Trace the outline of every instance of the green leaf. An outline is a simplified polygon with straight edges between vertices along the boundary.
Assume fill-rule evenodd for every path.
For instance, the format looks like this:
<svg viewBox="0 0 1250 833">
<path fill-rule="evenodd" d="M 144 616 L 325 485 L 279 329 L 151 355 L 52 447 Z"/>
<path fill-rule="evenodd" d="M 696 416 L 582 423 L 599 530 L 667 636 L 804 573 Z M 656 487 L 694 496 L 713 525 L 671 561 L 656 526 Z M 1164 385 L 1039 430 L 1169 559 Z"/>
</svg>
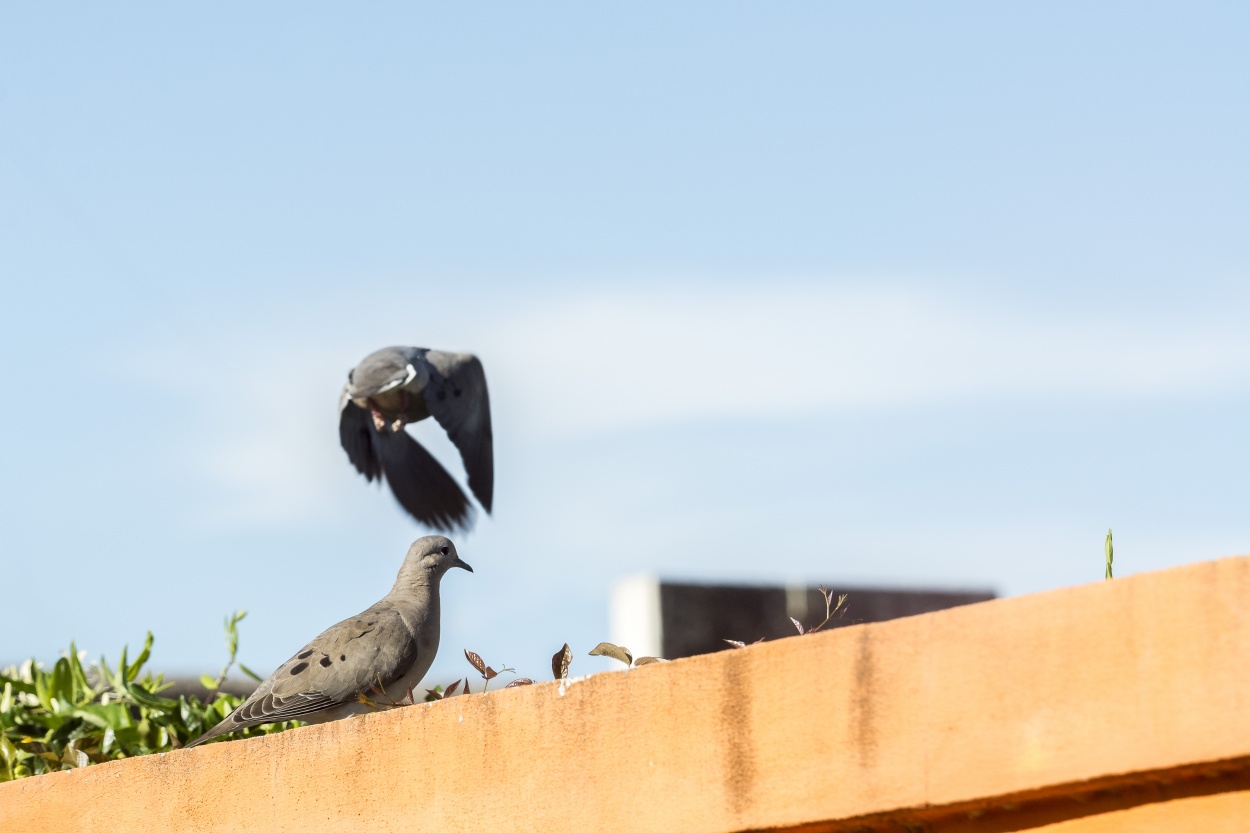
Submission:
<svg viewBox="0 0 1250 833">
<path fill-rule="evenodd" d="M 37 668 L 34 671 L 34 692 L 40 704 L 49 712 L 53 711 L 49 684 L 50 680 L 48 674 Z"/>
<path fill-rule="evenodd" d="M 237 654 L 239 636 L 237 625 L 246 615 L 246 611 L 236 611 L 226 620 L 226 628 L 228 640 L 229 656 L 232 665 Z"/>
<path fill-rule="evenodd" d="M 2 733 L 0 733 L 0 759 L 3 763 L 4 767 L 5 780 L 12 780 L 14 776 L 13 771 L 18 759 L 18 750 L 8 738 Z"/>
<path fill-rule="evenodd" d="M 1109 528 L 1105 541 L 1105 580 L 1113 579 L 1113 568 L 1114 550 L 1113 545 L 1112 530 Z"/>
<path fill-rule="evenodd" d="M 131 662 L 128 647 L 122 649 L 119 662 L 112 666 L 104 656 L 90 668 L 84 668 L 76 644 L 47 670 L 31 659 L 17 667 L 0 671 L 0 781 L 86 766 L 101 761 L 168 750 L 213 725 L 239 705 L 243 699 L 217 690 L 209 703 L 194 697 L 165 698 L 159 694 L 170 686 L 161 675 L 144 670 L 155 640 L 148 632 L 142 649 Z M 299 724 L 290 721 L 241 732 L 245 737 L 283 730 Z M 237 626 L 244 614 L 237 611 L 227 622 L 231 648 L 237 648 Z M 216 679 L 207 677 L 203 681 L 208 688 L 216 687 Z M 250 668 L 241 668 L 253 680 L 261 679 Z M 236 664 L 232 657 L 227 669 Z"/>
<path fill-rule="evenodd" d="M 211 691 L 215 691 L 218 687 L 216 679 L 206 674 L 200 675 L 200 681 L 203 687 Z"/>
<path fill-rule="evenodd" d="M 76 706 L 89 702 L 94 697 L 95 693 L 86 677 L 86 673 L 82 666 L 75 643 L 71 641 L 70 649 L 67 656 L 74 688 L 73 701 Z"/>
<path fill-rule="evenodd" d="M 173 711 L 178 705 L 177 701 L 152 694 L 141 686 L 131 686 L 127 692 L 136 704 L 162 712 Z"/>
<path fill-rule="evenodd" d="M 128 682 L 136 679 L 141 668 L 148 660 L 150 656 L 153 643 L 153 634 L 149 630 L 146 634 L 144 647 L 141 653 L 131 665 L 126 669 L 126 678 Z"/>
<path fill-rule="evenodd" d="M 54 664 L 48 687 L 50 696 L 68 705 L 73 703 L 73 681 L 69 661 L 63 657 Z"/>
<path fill-rule="evenodd" d="M 35 690 L 33 682 L 29 682 L 25 681 L 20 674 L 17 676 L 7 676 L 0 673 L 0 679 L 4 679 L 7 683 L 12 685 L 14 693 L 29 693 L 33 694 Z"/>
<path fill-rule="evenodd" d="M 98 666 L 105 681 L 111 685 L 116 686 L 115 677 L 104 656 L 101 656 L 99 661 Z"/>
<path fill-rule="evenodd" d="M 134 722 L 128 705 L 121 703 L 112 703 L 107 705 L 97 704 L 88 704 L 80 706 L 74 709 L 72 714 L 85 722 L 103 729 L 119 729 L 132 726 Z"/>
<path fill-rule="evenodd" d="M 138 746 L 140 741 L 139 730 L 137 724 L 120 729 L 114 730 L 116 741 L 119 746 L 128 752 Z"/>
<path fill-rule="evenodd" d="M 240 663 L 237 665 L 245 675 L 257 682 L 263 682 L 263 678 L 244 664 Z"/>
</svg>

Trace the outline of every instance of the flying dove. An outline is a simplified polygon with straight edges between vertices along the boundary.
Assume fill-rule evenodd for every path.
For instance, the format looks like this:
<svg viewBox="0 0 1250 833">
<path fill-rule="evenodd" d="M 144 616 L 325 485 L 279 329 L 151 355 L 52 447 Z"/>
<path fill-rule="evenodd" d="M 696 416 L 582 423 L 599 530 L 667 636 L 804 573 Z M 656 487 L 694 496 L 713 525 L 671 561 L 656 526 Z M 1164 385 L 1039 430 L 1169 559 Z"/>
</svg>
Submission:
<svg viewBox="0 0 1250 833">
<path fill-rule="evenodd" d="M 491 510 L 493 490 L 493 444 L 488 393 L 482 364 L 476 356 L 412 347 L 387 347 L 366 356 L 350 373 L 340 399 L 340 442 L 353 466 L 370 481 L 386 478 L 397 501 L 419 522 L 445 532 L 472 525 L 468 497 L 436 459 L 403 429 L 406 425 L 433 416 L 448 435 L 461 454 L 471 490 L 488 514 Z"/>
<path fill-rule="evenodd" d="M 233 731 L 262 724 L 293 720 L 320 723 L 374 710 L 376 706 L 360 701 L 362 696 L 371 699 L 389 697 L 396 701 L 419 683 L 429 669 L 437 651 L 440 632 L 439 583 L 451 567 L 472 568 L 458 557 L 454 544 L 443 536 L 426 536 L 412 543 L 390 592 L 370 608 L 327 629 L 277 669 L 242 704 L 209 731 L 187 744 L 188 748 Z"/>
</svg>

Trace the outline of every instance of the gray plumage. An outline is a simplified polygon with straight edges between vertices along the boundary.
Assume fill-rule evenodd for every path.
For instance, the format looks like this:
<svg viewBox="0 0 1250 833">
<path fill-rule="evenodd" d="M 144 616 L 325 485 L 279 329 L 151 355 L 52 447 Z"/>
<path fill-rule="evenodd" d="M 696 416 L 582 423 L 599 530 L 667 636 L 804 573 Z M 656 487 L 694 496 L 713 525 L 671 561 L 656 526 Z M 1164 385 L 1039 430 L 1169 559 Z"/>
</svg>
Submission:
<svg viewBox="0 0 1250 833">
<path fill-rule="evenodd" d="M 449 568 L 473 569 L 459 558 L 453 543 L 443 536 L 426 536 L 411 544 L 392 590 L 384 598 L 360 614 L 340 622 L 320 634 L 263 681 L 251 696 L 209 731 L 188 744 L 188 748 L 233 731 L 267 723 L 296 720 L 318 723 L 374 710 L 360 698 L 383 699 L 380 690 L 397 702 L 420 683 L 436 655 L 440 632 L 439 583 Z"/>
<path fill-rule="evenodd" d="M 350 373 L 340 399 L 340 442 L 350 461 L 369 481 L 386 479 L 399 503 L 419 522 L 446 532 L 471 526 L 471 509 L 468 497 L 436 459 L 403 429 L 406 425 L 433 416 L 459 450 L 473 494 L 487 512 L 491 511 L 493 495 L 493 439 L 488 392 L 482 363 L 474 356 L 413 347 L 386 347 L 367 356 Z"/>
</svg>

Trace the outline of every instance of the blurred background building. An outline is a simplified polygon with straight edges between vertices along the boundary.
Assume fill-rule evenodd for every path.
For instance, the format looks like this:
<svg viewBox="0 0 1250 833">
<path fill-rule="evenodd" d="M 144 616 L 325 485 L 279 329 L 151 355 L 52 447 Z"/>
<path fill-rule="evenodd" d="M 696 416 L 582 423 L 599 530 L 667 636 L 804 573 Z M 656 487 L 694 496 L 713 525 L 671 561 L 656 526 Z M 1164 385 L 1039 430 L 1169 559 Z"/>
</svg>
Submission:
<svg viewBox="0 0 1250 833">
<path fill-rule="evenodd" d="M 826 598 L 818 586 L 762 586 L 671 582 L 644 575 L 619 581 L 613 588 L 611 614 L 612 642 L 629 648 L 635 656 L 655 656 L 672 659 L 728 649 L 728 640 L 750 643 L 760 639 L 778 639 L 798 634 L 792 618 L 808 629 L 821 623 L 826 618 Z M 845 593 L 845 602 L 826 623 L 826 629 L 899 618 L 994 599 L 994 592 L 983 590 L 916 590 L 830 586 L 823 587 L 836 602 Z"/>
</svg>

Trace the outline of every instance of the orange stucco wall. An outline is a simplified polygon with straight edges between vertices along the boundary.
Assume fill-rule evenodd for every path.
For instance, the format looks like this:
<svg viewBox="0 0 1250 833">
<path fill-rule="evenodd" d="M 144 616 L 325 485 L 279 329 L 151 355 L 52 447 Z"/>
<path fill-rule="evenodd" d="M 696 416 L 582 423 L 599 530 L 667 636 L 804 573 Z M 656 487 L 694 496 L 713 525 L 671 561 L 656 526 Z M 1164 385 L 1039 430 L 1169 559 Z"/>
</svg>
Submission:
<svg viewBox="0 0 1250 833">
<path fill-rule="evenodd" d="M 1060 822 L 1033 829 L 1042 833 L 1110 833 L 1114 831 L 1131 831 L 1135 833 L 1181 833 L 1188 830 L 1197 833 L 1246 833 L 1250 828 L 1250 790 L 1148 804 L 1119 811 Z"/>
<path fill-rule="evenodd" d="M 619 673 L 452 699 L 264 737 L 102 765 L 0 785 L 0 830 L 334 831 L 479 830 L 587 831 L 897 830 L 900 823 L 948 831 L 1046 830 L 1055 833 L 1177 829 L 1176 817 L 1202 817 L 1205 830 L 1244 830 L 1250 780 L 1250 558 L 1242 557 L 771 643 Z"/>
</svg>

